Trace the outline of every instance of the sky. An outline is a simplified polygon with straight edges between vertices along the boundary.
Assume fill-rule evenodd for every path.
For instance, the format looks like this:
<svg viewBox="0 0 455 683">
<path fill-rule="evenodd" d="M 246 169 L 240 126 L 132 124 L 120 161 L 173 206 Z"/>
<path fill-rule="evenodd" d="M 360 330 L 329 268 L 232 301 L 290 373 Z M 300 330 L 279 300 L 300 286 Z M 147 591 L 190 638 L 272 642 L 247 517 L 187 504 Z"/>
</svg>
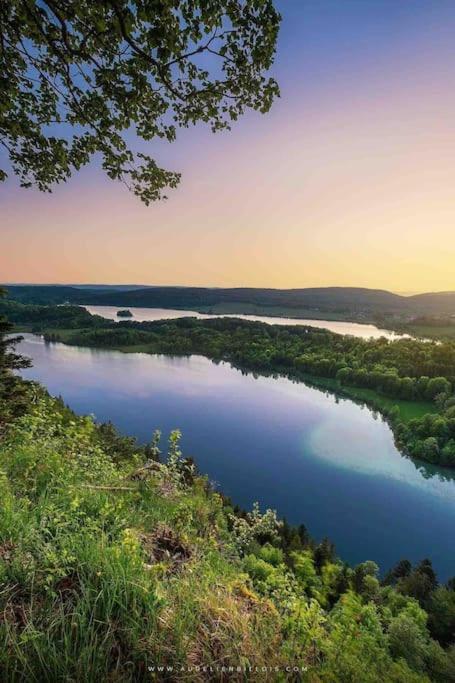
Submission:
<svg viewBox="0 0 455 683">
<path fill-rule="evenodd" d="M 14 178 L 0 185 L 0 278 L 1 282 L 166 284 L 170 285 L 287 287 L 354 286 L 388 289 L 402 293 L 455 290 L 455 5 L 454 0 L 281 0 L 276 3 L 283 16 L 273 73 L 281 86 L 281 96 L 266 116 L 251 111 L 227 133 L 215 134 L 202 126 L 180 132 L 175 144 L 144 143 L 144 151 L 155 154 L 159 163 L 184 175 L 178 189 L 170 192 L 168 200 L 146 207 L 124 187 L 106 178 L 95 162 L 49 194 L 19 188 Z"/>
</svg>

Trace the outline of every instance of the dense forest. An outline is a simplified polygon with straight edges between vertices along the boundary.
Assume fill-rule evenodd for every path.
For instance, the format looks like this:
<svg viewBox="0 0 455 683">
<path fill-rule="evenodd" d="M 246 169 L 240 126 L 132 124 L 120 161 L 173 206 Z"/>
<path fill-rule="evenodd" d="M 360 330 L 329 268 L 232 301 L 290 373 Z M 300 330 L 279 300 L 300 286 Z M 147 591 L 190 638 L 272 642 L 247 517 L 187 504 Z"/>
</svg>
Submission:
<svg viewBox="0 0 455 683">
<path fill-rule="evenodd" d="M 25 383 L 11 373 L 21 360 L 5 337 L 7 326 L 2 322 L 0 353 L 3 392 L 0 403 L 0 484 L 2 503 L 0 510 L 0 675 L 3 680 L 145 681 L 150 680 L 282 680 L 413 683 L 455 681 L 455 580 L 440 586 L 428 558 L 414 566 L 402 559 L 381 581 L 377 565 L 369 560 L 351 568 L 338 559 L 329 539 L 315 544 L 303 526 L 292 528 L 270 510 L 243 512 L 214 490 L 179 449 L 179 432 L 173 432 L 165 449 L 157 432 L 145 447 L 119 435 L 112 425 L 97 425 L 90 417 L 79 417 L 35 383 Z M 245 325 L 235 332 L 236 321 L 215 321 L 216 340 L 192 321 L 173 323 L 176 340 L 185 328 L 191 338 L 206 337 L 206 343 L 221 343 L 228 328 L 235 338 L 248 334 Z M 143 335 L 145 331 L 130 326 L 87 330 L 85 335 Z M 147 333 L 171 344 L 169 329 L 162 323 Z M 253 327 L 260 349 L 265 330 Z M 278 332 L 270 328 L 270 340 Z"/>
<path fill-rule="evenodd" d="M 392 426 L 398 446 L 405 454 L 436 464 L 455 467 L 455 346 L 453 342 L 433 343 L 410 339 L 391 341 L 385 339 L 369 340 L 335 334 L 326 330 L 302 326 L 276 326 L 230 318 L 199 320 L 192 318 L 139 323 L 131 321 L 115 323 L 90 314 L 80 306 L 35 306 L 5 301 L 0 307 L 19 326 L 28 325 L 30 329 L 44 333 L 48 341 L 63 341 L 70 344 L 170 354 L 202 354 L 212 359 L 229 361 L 237 367 L 264 373 L 281 373 L 297 379 L 324 378 L 332 382 L 328 387 L 348 394 L 353 388 L 364 391 L 363 398 L 382 412 Z M 406 404 L 406 411 L 399 409 Z"/>
</svg>

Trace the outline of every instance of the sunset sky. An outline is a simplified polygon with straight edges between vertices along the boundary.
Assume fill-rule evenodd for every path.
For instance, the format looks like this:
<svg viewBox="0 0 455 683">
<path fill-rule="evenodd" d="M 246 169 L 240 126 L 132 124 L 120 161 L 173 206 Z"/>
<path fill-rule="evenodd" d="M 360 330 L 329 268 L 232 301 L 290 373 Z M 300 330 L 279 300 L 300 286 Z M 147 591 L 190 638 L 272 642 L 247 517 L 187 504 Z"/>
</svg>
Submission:
<svg viewBox="0 0 455 683">
<path fill-rule="evenodd" d="M 276 4 L 284 14 L 274 71 L 281 87 L 281 96 L 267 116 L 250 112 L 227 133 L 215 135 L 203 127 L 181 131 L 176 144 L 144 143 L 144 150 L 152 153 L 164 167 L 184 173 L 180 187 L 170 193 L 168 201 L 145 207 L 121 185 L 108 180 L 95 163 L 49 194 L 20 189 L 13 178 L 0 186 L 0 280 L 4 282 L 66 282 L 295 287 L 338 285 L 377 287 L 403 292 L 455 289 L 455 2 L 451 0 L 282 0 Z"/>
</svg>

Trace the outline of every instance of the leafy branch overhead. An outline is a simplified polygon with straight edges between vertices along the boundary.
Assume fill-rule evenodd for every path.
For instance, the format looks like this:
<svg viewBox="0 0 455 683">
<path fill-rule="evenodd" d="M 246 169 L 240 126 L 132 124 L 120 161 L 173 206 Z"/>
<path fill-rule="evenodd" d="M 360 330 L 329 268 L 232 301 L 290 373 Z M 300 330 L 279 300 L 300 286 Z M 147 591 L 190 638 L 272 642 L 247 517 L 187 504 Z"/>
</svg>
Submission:
<svg viewBox="0 0 455 683">
<path fill-rule="evenodd" d="M 277 83 L 266 74 L 273 61 L 280 18 L 271 0 L 91 0 L 3 0 L 0 4 L 0 142 L 6 150 L 13 170 L 24 187 L 35 186 L 49 192 L 53 184 L 64 181 L 98 154 L 109 177 L 122 181 L 147 204 L 164 196 L 163 191 L 178 185 L 180 174 L 162 168 L 147 154 L 134 152 L 127 143 L 125 133 L 130 130 L 145 141 L 162 138 L 170 142 L 175 140 L 177 128 L 204 121 L 215 131 L 227 128 L 248 108 L 266 112 L 279 92 Z M 6 180 L 7 171 L 0 168 L 0 180 Z"/>
</svg>

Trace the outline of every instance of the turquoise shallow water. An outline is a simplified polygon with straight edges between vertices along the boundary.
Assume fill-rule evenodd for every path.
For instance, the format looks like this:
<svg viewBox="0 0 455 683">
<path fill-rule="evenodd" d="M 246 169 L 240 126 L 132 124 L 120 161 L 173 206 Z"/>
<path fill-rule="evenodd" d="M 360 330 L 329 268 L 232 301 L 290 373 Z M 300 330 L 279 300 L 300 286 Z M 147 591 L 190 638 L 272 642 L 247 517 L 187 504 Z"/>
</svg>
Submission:
<svg viewBox="0 0 455 683">
<path fill-rule="evenodd" d="M 112 420 L 122 432 L 146 441 L 157 427 L 165 434 L 177 427 L 183 431 L 183 452 L 194 457 L 200 469 L 240 506 L 249 507 L 258 499 L 262 505 L 275 508 L 292 523 L 304 523 L 315 538 L 328 536 L 335 541 L 339 556 L 351 563 L 373 558 L 385 570 L 401 558 L 417 561 L 425 557 L 431 558 L 442 580 L 455 574 L 455 475 L 445 470 L 417 464 L 397 453 L 389 426 L 367 408 L 288 379 L 246 375 L 224 363 L 216 364 L 200 356 L 174 358 L 70 347 L 60 344 L 46 344 L 38 337 L 27 334 L 20 351 L 33 358 L 34 366 L 23 375 L 41 381 L 52 394 L 61 396 L 78 413 L 93 413 L 99 421 Z"/>
</svg>

